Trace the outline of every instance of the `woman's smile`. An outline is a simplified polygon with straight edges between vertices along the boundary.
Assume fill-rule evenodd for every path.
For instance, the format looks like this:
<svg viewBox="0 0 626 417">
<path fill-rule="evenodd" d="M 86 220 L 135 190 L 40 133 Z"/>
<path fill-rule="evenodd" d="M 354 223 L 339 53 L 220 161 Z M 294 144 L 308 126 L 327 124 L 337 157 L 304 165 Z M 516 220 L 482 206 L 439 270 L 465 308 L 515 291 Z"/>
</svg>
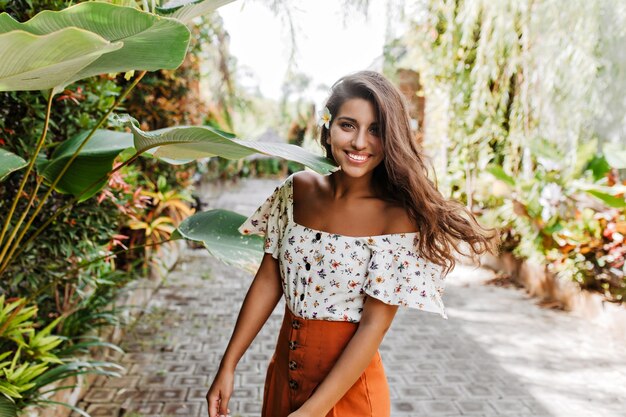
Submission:
<svg viewBox="0 0 626 417">
<path fill-rule="evenodd" d="M 369 159 L 371 155 L 367 154 L 357 153 L 346 151 L 346 153 L 348 156 L 349 161 L 356 164 L 361 164 L 365 163 Z"/>
</svg>

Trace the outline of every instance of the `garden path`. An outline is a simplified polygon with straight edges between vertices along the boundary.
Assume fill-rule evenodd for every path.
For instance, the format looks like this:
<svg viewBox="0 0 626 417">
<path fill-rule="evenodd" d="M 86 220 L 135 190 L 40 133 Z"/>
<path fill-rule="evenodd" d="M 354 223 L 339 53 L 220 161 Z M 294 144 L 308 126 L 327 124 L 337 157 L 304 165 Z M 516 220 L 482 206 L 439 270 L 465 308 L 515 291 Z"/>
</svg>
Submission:
<svg viewBox="0 0 626 417">
<path fill-rule="evenodd" d="M 446 321 L 434 314 L 401 309 L 380 349 L 391 387 L 392 416 L 496 416 L 611 417 L 626 416 L 626 363 L 621 345 L 594 325 L 564 312 L 541 308 L 521 290 L 483 285 L 494 273 L 460 265 L 449 277 L 444 301 L 450 318 Z M 206 416 L 205 392 L 227 342 L 239 307 L 252 276 L 216 261 L 203 250 L 185 249 L 179 263 L 149 303 L 144 314 L 126 336 L 123 346 L 127 352 L 122 360 L 128 371 L 122 379 L 99 379 L 82 403 L 93 417 L 114 416 Z M 265 370 L 274 346 L 282 314 L 280 305 L 238 366 L 235 393 L 230 405 L 233 416 L 259 416 Z M 209 187 L 201 191 L 210 205 L 249 214 L 272 192 L 277 183 L 273 180 L 248 180 L 227 188 L 227 193 Z"/>
</svg>

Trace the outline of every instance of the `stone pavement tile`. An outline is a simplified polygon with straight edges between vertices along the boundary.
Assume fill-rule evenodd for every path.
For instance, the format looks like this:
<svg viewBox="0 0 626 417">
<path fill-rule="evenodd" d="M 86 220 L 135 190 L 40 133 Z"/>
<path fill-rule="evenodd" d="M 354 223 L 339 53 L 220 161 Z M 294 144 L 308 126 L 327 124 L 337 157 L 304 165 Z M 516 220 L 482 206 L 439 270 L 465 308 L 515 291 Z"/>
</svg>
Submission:
<svg viewBox="0 0 626 417">
<path fill-rule="evenodd" d="M 177 403 L 166 403 L 162 411 L 162 416 L 179 416 L 194 417 L 198 416 L 200 409 L 200 403 L 179 402 Z"/>
<path fill-rule="evenodd" d="M 463 360 L 451 360 L 449 361 L 444 361 L 442 365 L 445 370 L 453 372 L 454 371 L 464 372 L 476 370 L 475 365 L 470 362 Z"/>
<path fill-rule="evenodd" d="M 401 387 L 399 390 L 401 397 L 413 399 L 432 399 L 433 397 L 432 393 L 425 387 L 414 386 L 412 387 Z"/>
<path fill-rule="evenodd" d="M 429 389 L 432 394 L 433 398 L 442 399 L 447 398 L 451 398 L 455 399 L 462 398 L 464 393 L 461 390 L 461 389 L 454 386 L 436 386 L 432 387 L 429 387 Z"/>
<path fill-rule="evenodd" d="M 164 364 L 154 363 L 148 364 L 133 364 L 130 368 L 129 375 L 145 375 L 150 373 L 155 374 L 165 372 L 165 368 Z"/>
<path fill-rule="evenodd" d="M 429 352 L 427 351 L 422 355 L 424 360 L 427 361 L 443 361 L 447 359 L 448 355 L 442 352 Z"/>
<path fill-rule="evenodd" d="M 187 396 L 188 389 L 184 388 L 162 388 L 154 390 L 150 393 L 149 400 L 155 401 L 170 402 L 179 402 L 184 401 Z"/>
<path fill-rule="evenodd" d="M 441 416 L 460 415 L 460 411 L 452 401 L 421 401 L 420 405 L 425 411 L 426 415 L 431 416 Z"/>
<path fill-rule="evenodd" d="M 179 359 L 177 362 L 181 362 L 185 361 L 192 362 L 206 363 L 210 361 L 212 356 L 214 356 L 214 354 L 201 353 L 190 352 L 188 353 L 184 353 L 184 358 Z"/>
<path fill-rule="evenodd" d="M 425 385 L 430 387 L 440 385 L 439 381 L 434 373 L 432 374 L 417 373 L 411 374 L 403 375 L 403 379 L 410 385 L 418 384 L 421 385 Z"/>
<path fill-rule="evenodd" d="M 116 395 L 113 401 L 116 403 L 120 403 L 125 404 L 138 399 L 140 392 L 138 389 L 134 388 L 129 389 L 127 388 L 124 388 L 117 390 Z"/>
<path fill-rule="evenodd" d="M 196 388 L 190 388 L 187 395 L 187 400 L 190 401 L 203 401 L 206 399 L 206 395 L 208 391 L 208 387 L 204 387 L 200 388 L 194 387 Z"/>
<path fill-rule="evenodd" d="M 501 396 L 495 387 L 479 384 L 475 384 L 465 384 L 461 385 L 462 389 L 472 398 L 492 398 L 496 399 L 501 397 Z"/>
<path fill-rule="evenodd" d="M 168 374 L 192 374 L 195 366 L 194 364 L 168 364 L 164 366 Z"/>
<path fill-rule="evenodd" d="M 211 363 L 203 364 L 197 364 L 195 368 L 194 374 L 199 375 L 210 375 L 215 374 L 219 367 L 219 362 L 217 361 L 212 361 Z"/>
<path fill-rule="evenodd" d="M 388 373 L 394 373 L 399 374 L 404 373 L 408 373 L 412 372 L 412 369 L 410 364 L 408 363 L 404 363 L 400 362 L 390 363 L 388 360 L 384 366 L 384 367 Z"/>
<path fill-rule="evenodd" d="M 94 404 L 89 405 L 86 410 L 92 417 L 119 417 L 120 413 L 120 406 L 112 404 Z"/>
<path fill-rule="evenodd" d="M 176 349 L 177 352 L 201 352 L 202 350 L 203 345 L 200 341 L 195 343 L 190 343 L 178 345 Z"/>
<path fill-rule="evenodd" d="M 484 368 L 479 371 L 471 372 L 466 373 L 468 379 L 476 383 L 483 384 L 487 384 L 500 387 L 504 385 L 503 381 L 497 376 L 501 374 L 498 369 L 493 370 L 492 368 L 490 372 Z"/>
<path fill-rule="evenodd" d="M 438 363 L 434 362 L 426 362 L 415 365 L 413 365 L 413 368 L 418 372 L 423 372 L 428 373 L 428 374 L 441 372 L 443 369 L 442 365 Z"/>
<path fill-rule="evenodd" d="M 463 415 L 472 415 L 476 414 L 489 415 L 496 415 L 494 408 L 490 406 L 488 402 L 484 400 L 470 399 L 465 399 L 463 400 L 459 399 L 455 401 L 456 406 L 460 409 Z"/>
<path fill-rule="evenodd" d="M 204 376 L 196 375 L 192 376 L 188 375 L 177 375 L 174 380 L 173 384 L 174 386 L 189 387 L 194 387 L 203 386 L 207 385 L 208 376 Z"/>
<path fill-rule="evenodd" d="M 438 379 L 440 383 L 444 385 L 451 384 L 460 384 L 469 382 L 469 377 L 463 373 L 451 373 L 447 372 L 445 373 L 438 373 L 432 376 L 434 379 Z"/>
<path fill-rule="evenodd" d="M 531 411 L 529 407 L 520 400 L 502 399 L 497 399 L 495 400 L 490 400 L 489 402 L 500 415 L 513 414 L 525 414 L 530 415 Z"/>
<path fill-rule="evenodd" d="M 118 378 L 108 378 L 104 384 L 105 388 L 131 388 L 136 386 L 139 381 L 140 377 L 139 375 L 133 375 L 131 376 L 125 376 Z"/>
<path fill-rule="evenodd" d="M 144 403 L 148 402 L 153 390 L 157 389 L 157 387 L 142 387 L 142 389 L 135 392 L 131 401 L 135 403 Z"/>
<path fill-rule="evenodd" d="M 396 416 L 420 416 L 424 415 L 424 410 L 418 402 L 414 401 L 399 400 L 392 402 L 391 408 L 391 415 L 395 417 Z"/>
<path fill-rule="evenodd" d="M 84 401 L 91 403 L 107 403 L 112 401 L 117 391 L 113 388 L 103 388 L 97 387 L 90 390 L 86 396 L 85 395 Z"/>
<path fill-rule="evenodd" d="M 166 374 L 166 370 L 158 373 L 150 373 L 142 377 L 139 385 L 143 387 L 151 387 L 172 386 L 175 376 L 175 375 Z"/>
<path fill-rule="evenodd" d="M 128 408 L 126 412 L 129 413 L 141 414 L 142 416 L 148 414 L 154 414 L 159 415 L 163 408 L 163 403 L 159 402 L 155 402 L 149 403 L 131 403 Z"/>
<path fill-rule="evenodd" d="M 255 399 L 260 398 L 261 387 L 256 388 L 254 387 L 239 387 L 233 392 L 232 399 Z"/>
<path fill-rule="evenodd" d="M 519 397 L 524 398 L 528 398 L 530 397 L 526 386 L 522 385 L 495 385 L 497 391 L 501 393 L 501 398 L 515 398 Z"/>
<path fill-rule="evenodd" d="M 94 380 L 91 386 L 96 387 L 100 387 L 104 386 L 108 379 L 110 379 L 110 377 L 102 375 L 98 375 Z"/>
<path fill-rule="evenodd" d="M 245 374 L 242 378 L 241 384 L 245 386 L 247 385 L 258 386 L 263 386 L 265 381 L 265 374 Z"/>
<path fill-rule="evenodd" d="M 242 403 L 241 402 L 240 408 L 239 406 L 238 410 L 241 414 L 248 415 L 257 415 L 257 416 L 261 414 L 261 403 L 257 401 L 254 402 L 246 401 Z"/>
</svg>

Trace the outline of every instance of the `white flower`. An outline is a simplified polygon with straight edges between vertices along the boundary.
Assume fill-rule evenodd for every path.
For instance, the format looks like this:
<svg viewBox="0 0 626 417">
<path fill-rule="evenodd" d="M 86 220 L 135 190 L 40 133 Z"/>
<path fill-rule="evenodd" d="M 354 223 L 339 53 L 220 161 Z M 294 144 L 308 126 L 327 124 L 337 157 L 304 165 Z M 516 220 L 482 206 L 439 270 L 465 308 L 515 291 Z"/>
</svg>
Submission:
<svg viewBox="0 0 626 417">
<path fill-rule="evenodd" d="M 557 171 L 561 169 L 561 165 L 557 162 L 551 159 L 539 156 L 538 158 L 537 156 L 537 162 L 543 166 L 548 171 Z"/>
<path fill-rule="evenodd" d="M 324 109 L 318 112 L 319 119 L 318 122 L 318 126 L 325 126 L 327 130 L 328 128 L 329 130 L 329 125 L 332 118 L 332 116 L 328 108 L 324 106 Z"/>
<path fill-rule="evenodd" d="M 565 196 L 563 195 L 561 187 L 555 183 L 548 183 L 543 189 L 540 196 L 539 201 L 543 209 L 542 210 L 541 216 L 544 221 L 546 221 L 555 214 L 557 213 L 557 208 L 560 203 L 565 200 Z"/>
<path fill-rule="evenodd" d="M 558 184 L 554 183 L 548 183 L 543 189 L 539 200 L 542 204 L 546 204 L 554 206 L 558 205 L 561 202 L 565 200 L 565 198 L 563 194 L 562 189 Z"/>
</svg>

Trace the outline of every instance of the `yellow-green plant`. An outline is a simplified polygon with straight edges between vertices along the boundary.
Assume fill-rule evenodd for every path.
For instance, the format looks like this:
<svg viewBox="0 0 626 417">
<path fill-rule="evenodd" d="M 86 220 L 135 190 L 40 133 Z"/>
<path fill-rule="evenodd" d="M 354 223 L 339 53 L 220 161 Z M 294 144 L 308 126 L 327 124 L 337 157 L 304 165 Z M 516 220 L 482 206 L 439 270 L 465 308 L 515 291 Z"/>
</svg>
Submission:
<svg viewBox="0 0 626 417">
<path fill-rule="evenodd" d="M 52 333 L 63 317 L 59 317 L 41 329 L 37 329 L 37 306 L 27 306 L 26 300 L 22 298 L 8 301 L 3 294 L 0 298 L 0 357 L 0 417 L 15 417 L 18 411 L 29 405 L 40 404 L 54 404 L 43 395 L 49 392 L 70 388 L 74 385 L 50 388 L 47 392 L 41 390 L 46 386 L 69 377 L 87 373 L 118 376 L 119 366 L 108 362 L 98 362 L 82 361 L 57 355 L 58 349 L 65 339 Z M 65 351 L 70 354 L 86 346 L 98 346 L 103 344 L 97 341 L 89 341 L 75 344 Z M 55 403 L 69 407 L 85 416 L 85 413 L 68 404 Z"/>
</svg>

